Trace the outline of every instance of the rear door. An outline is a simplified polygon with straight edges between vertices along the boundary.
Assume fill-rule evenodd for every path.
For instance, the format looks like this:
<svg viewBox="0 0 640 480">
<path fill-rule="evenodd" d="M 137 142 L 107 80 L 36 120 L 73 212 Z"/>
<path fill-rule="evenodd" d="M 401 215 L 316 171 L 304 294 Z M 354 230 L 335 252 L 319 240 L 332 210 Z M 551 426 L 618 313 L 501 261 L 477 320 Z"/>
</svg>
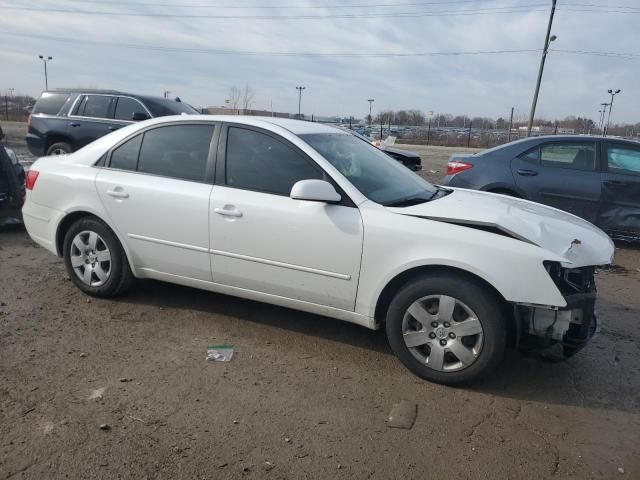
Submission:
<svg viewBox="0 0 640 480">
<path fill-rule="evenodd" d="M 143 271 L 148 270 L 199 280 L 211 281 L 209 254 L 209 198 L 212 190 L 213 174 L 212 146 L 217 125 L 211 122 L 181 123 L 152 127 L 128 139 L 113 149 L 105 167 L 101 169 L 96 179 L 96 189 L 114 227 L 129 247 L 134 265 Z"/>
<path fill-rule="evenodd" d="M 592 222 L 597 221 L 601 190 L 601 178 L 596 141 L 567 140 L 545 142 L 529 150 L 512 160 L 511 166 L 516 185 L 526 193 L 529 199 L 572 213 Z"/>
<path fill-rule="evenodd" d="M 117 97 L 109 95 L 91 94 L 89 95 L 83 95 L 79 97 L 69 116 L 68 131 L 74 141 L 74 145 L 76 149 L 80 148 L 105 135 L 113 131 L 108 127 L 112 127 L 113 112 Z"/>
<path fill-rule="evenodd" d="M 625 142 L 606 141 L 603 149 L 604 167 L 602 175 L 602 203 L 598 221 L 600 227 L 617 236 L 636 238 L 640 237 L 640 145 L 636 146 Z"/>
</svg>

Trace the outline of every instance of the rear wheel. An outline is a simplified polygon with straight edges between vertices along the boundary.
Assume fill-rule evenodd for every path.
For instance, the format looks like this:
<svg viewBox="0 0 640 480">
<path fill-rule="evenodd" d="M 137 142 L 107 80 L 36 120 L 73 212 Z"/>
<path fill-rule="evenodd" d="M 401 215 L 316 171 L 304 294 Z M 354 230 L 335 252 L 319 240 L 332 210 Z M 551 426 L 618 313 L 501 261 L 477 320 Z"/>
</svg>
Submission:
<svg viewBox="0 0 640 480">
<path fill-rule="evenodd" d="M 133 284 L 133 277 L 123 249 L 115 235 L 104 223 L 95 218 L 85 217 L 75 222 L 66 233 L 63 244 L 63 256 L 66 269 L 71 279 L 78 288 L 87 294 L 98 297 L 113 297 L 127 290 Z"/>
<path fill-rule="evenodd" d="M 68 154 L 72 152 L 72 148 L 70 144 L 65 142 L 60 142 L 52 144 L 47 151 L 47 156 L 57 155 Z"/>
<path fill-rule="evenodd" d="M 388 310 L 386 324 L 387 336 L 392 349 L 405 366 L 420 377 L 434 382 L 452 385 L 467 384 L 476 381 L 496 368 L 504 354 L 506 342 L 506 320 L 501 307 L 501 301 L 494 293 L 479 282 L 462 275 L 451 273 L 437 273 L 413 281 L 401 288 L 392 301 Z"/>
</svg>

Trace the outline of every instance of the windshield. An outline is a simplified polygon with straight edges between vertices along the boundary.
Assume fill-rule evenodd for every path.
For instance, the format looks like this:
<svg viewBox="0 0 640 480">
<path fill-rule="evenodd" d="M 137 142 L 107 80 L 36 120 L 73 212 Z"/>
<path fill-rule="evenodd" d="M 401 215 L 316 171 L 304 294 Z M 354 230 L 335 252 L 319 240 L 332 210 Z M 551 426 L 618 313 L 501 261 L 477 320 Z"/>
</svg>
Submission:
<svg viewBox="0 0 640 480">
<path fill-rule="evenodd" d="M 438 192 L 437 188 L 408 169 L 389 156 L 367 142 L 361 140 L 350 134 L 339 133 L 331 134 L 307 134 L 299 136 L 326 159 L 364 195 L 371 200 L 386 206 L 400 206 L 408 201 L 422 202 L 431 200 Z"/>
<path fill-rule="evenodd" d="M 143 98 L 145 104 L 154 117 L 174 115 L 178 115 L 182 113 L 191 114 L 199 114 L 193 107 L 185 103 L 173 100 L 157 98 Z"/>
</svg>

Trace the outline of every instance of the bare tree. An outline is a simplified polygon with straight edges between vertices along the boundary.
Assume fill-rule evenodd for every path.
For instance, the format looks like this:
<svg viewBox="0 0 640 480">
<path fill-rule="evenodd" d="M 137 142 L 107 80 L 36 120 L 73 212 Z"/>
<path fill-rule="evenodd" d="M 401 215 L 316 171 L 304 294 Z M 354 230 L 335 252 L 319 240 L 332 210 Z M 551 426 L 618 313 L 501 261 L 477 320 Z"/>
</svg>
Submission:
<svg viewBox="0 0 640 480">
<path fill-rule="evenodd" d="M 241 95 L 241 91 L 236 86 L 232 86 L 230 90 L 229 95 L 229 103 L 230 103 L 233 110 L 233 114 L 239 114 L 238 110 L 240 103 Z"/>
<path fill-rule="evenodd" d="M 242 91 L 242 97 L 243 113 L 246 114 L 250 112 L 253 100 L 254 100 L 255 94 L 254 90 L 246 83 Z"/>
</svg>

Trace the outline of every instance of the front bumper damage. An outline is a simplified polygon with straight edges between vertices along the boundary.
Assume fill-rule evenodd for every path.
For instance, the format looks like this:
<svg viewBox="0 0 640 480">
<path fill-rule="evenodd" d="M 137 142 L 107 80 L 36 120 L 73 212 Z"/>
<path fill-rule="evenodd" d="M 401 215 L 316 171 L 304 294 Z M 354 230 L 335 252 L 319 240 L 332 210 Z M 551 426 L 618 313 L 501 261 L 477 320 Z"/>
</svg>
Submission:
<svg viewBox="0 0 640 480">
<path fill-rule="evenodd" d="M 515 305 L 515 315 L 518 332 L 517 344 L 524 350 L 533 350 L 548 353 L 557 358 L 567 358 L 573 355 L 583 348 L 591 339 L 596 332 L 597 320 L 595 312 L 596 290 L 594 275 L 594 267 L 586 267 L 574 269 L 567 269 L 554 262 L 544 264 L 554 282 L 559 289 L 566 301 L 567 305 L 561 308 L 536 305 Z"/>
</svg>

